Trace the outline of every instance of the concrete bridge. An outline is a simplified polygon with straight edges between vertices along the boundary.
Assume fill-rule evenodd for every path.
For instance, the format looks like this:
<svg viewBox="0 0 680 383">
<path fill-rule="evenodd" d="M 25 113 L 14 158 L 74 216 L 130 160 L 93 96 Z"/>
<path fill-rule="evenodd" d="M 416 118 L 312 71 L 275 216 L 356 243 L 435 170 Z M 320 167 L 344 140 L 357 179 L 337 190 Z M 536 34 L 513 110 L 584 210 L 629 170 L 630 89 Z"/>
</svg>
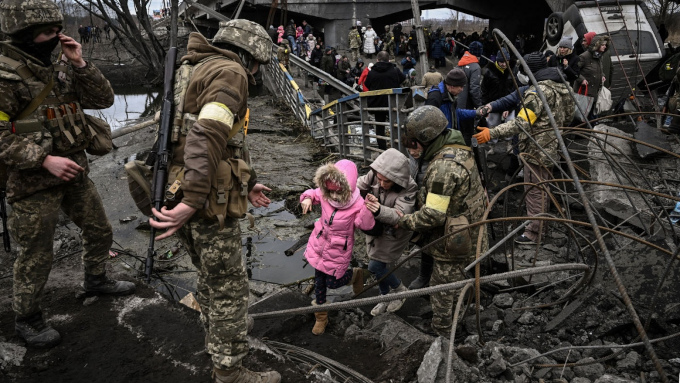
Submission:
<svg viewBox="0 0 680 383">
<path fill-rule="evenodd" d="M 323 32 L 325 44 L 341 48 L 347 48 L 348 29 L 359 19 L 364 27 L 369 24 L 381 35 L 385 24 L 392 24 L 413 18 L 410 0 L 287 0 L 287 10 L 285 18 L 280 5 L 274 16 L 274 25 L 286 24 L 292 18 L 299 26 L 304 19 L 318 31 Z M 562 11 L 574 2 L 573 0 L 442 0 L 425 1 L 419 0 L 420 10 L 447 8 L 490 20 L 490 29 L 499 28 L 510 37 L 518 33 L 529 33 L 542 36 L 544 21 L 553 11 Z M 271 0 L 247 0 L 241 12 L 241 17 L 258 22 L 265 26 L 272 4 Z M 198 2 L 231 18 L 241 0 L 202 0 Z M 208 35 L 216 31 L 217 21 L 204 11 L 190 8 L 186 12 L 198 26 L 209 28 Z M 286 2 L 286 0 L 280 0 L 279 4 Z"/>
</svg>

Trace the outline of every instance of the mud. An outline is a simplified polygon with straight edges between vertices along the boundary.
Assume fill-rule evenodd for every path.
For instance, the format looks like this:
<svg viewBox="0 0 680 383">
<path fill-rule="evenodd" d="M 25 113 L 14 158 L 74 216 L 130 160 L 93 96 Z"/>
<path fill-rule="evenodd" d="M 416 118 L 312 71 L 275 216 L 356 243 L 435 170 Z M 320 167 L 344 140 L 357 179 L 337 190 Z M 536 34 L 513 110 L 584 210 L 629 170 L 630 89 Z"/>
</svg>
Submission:
<svg viewBox="0 0 680 383">
<path fill-rule="evenodd" d="M 138 212 L 128 194 L 123 164 L 148 149 L 154 135 L 150 128 L 115 140 L 117 149 L 105 156 L 91 158 L 91 176 L 105 202 L 106 211 L 114 229 L 115 251 L 109 266 L 110 275 L 136 282 L 135 296 L 86 300 L 76 296 L 82 276 L 79 254 L 82 245 L 75 225 L 62 218 L 55 239 L 55 260 L 42 304 L 46 319 L 62 334 L 63 342 L 51 350 L 26 349 L 14 332 L 14 317 L 11 309 L 12 261 L 17 252 L 0 257 L 0 339 L 0 382 L 209 382 L 211 363 L 203 348 L 204 334 L 198 313 L 177 302 L 195 288 L 195 271 L 184 251 L 173 238 L 157 243 L 159 275 L 147 286 L 140 274 L 148 243 L 147 219 Z M 469 305 L 457 328 L 452 369 L 456 381 L 475 382 L 548 382 L 661 381 L 643 347 L 628 348 L 616 356 L 614 346 L 638 341 L 635 329 L 603 259 L 591 253 L 575 250 L 586 245 L 585 240 L 570 242 L 564 229 L 552 226 L 539 250 L 501 247 L 483 267 L 483 274 L 584 259 L 597 270 L 589 287 L 571 300 L 555 305 L 581 276 L 569 271 L 501 282 L 483 287 L 478 327 L 474 304 Z M 444 382 L 448 339 L 438 338 L 430 331 L 431 309 L 426 297 L 409 298 L 399 312 L 372 318 L 370 305 L 329 312 L 330 324 L 323 336 L 312 336 L 313 314 L 291 315 L 257 321 L 251 335 L 251 351 L 243 363 L 253 370 L 278 370 L 286 382 L 360 382 L 357 373 L 374 382 Z M 273 189 L 268 195 L 277 203 L 269 209 L 252 209 L 256 230 L 250 230 L 248 220 L 242 221 L 244 252 L 251 237 L 251 314 L 309 306 L 309 280 L 285 286 L 257 281 L 259 273 L 277 276 L 277 284 L 298 281 L 314 274 L 302 257 L 303 249 L 286 258 L 283 251 L 310 232 L 309 226 L 319 212 L 301 218 L 297 199 L 301 191 L 310 187 L 316 166 L 335 157 L 319 148 L 275 96 L 251 97 L 250 150 L 260 181 Z M 651 252 L 647 246 L 611 243 L 621 249 L 614 255 L 641 318 L 649 321 L 648 336 L 653 339 L 679 332 L 680 316 L 676 267 L 663 252 Z M 668 377 L 674 381 L 680 372 L 680 343 L 675 339 L 654 344 Z M 505 159 L 501 143 L 492 157 L 492 195 L 503 186 Z M 525 364 L 513 364 L 559 347 L 603 345 L 608 347 L 557 352 Z M 417 275 L 417 256 L 395 272 L 407 284 Z M 670 273 L 659 302 L 649 302 L 662 271 Z M 360 239 L 354 253 L 359 266 L 366 266 Z M 346 299 L 351 290 L 347 287 L 333 292 L 332 300 Z M 512 192 L 506 205 L 511 210 L 519 208 L 512 200 L 521 198 L 521 192 Z M 580 368 L 563 363 L 590 360 L 596 363 Z M 500 239 L 508 229 L 497 223 L 493 229 Z M 492 212 L 494 217 L 505 214 L 500 206 Z M 377 296 L 375 287 L 361 297 Z M 330 365 L 321 355 L 345 366 Z M 593 240 L 586 229 L 583 237 Z M 555 366 L 536 366 L 536 362 Z"/>
</svg>

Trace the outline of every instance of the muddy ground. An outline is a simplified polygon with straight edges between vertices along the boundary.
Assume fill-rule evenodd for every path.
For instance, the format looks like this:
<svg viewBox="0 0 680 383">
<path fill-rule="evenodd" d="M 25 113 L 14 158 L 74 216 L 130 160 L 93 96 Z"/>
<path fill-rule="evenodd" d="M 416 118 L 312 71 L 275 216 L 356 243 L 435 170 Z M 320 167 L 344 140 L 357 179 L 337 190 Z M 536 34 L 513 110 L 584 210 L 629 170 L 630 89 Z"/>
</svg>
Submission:
<svg viewBox="0 0 680 383">
<path fill-rule="evenodd" d="M 14 318 L 11 308 L 12 262 L 17 250 L 0 257 L 0 382 L 210 382 L 210 360 L 203 348 L 204 333 L 197 312 L 176 301 L 195 290 L 195 272 L 181 246 L 173 238 L 158 243 L 157 273 L 149 286 L 140 275 L 148 243 L 147 223 L 129 197 L 123 164 L 147 150 L 154 138 L 151 129 L 115 139 L 116 149 L 106 156 L 91 158 L 91 176 L 104 200 L 108 218 L 114 229 L 114 244 L 109 273 L 137 284 L 137 293 L 131 297 L 84 299 L 77 294 L 82 275 L 79 255 L 81 244 L 76 226 L 63 218 L 56 233 L 54 267 L 45 290 L 43 309 L 48 322 L 62 333 L 63 343 L 50 350 L 27 349 L 14 332 Z M 580 276 L 573 271 L 498 282 L 482 289 L 479 336 L 473 306 L 469 306 L 456 331 L 453 370 L 456 381 L 471 382 L 531 381 L 588 382 L 660 381 L 643 346 L 629 349 L 613 357 L 616 345 L 636 342 L 637 334 L 604 261 L 588 252 L 579 253 L 563 229 L 552 227 L 540 250 L 501 247 L 484 266 L 484 274 L 515 268 L 580 261 L 582 255 L 590 266 L 599 263 L 590 286 L 570 300 L 543 308 L 538 306 L 559 301 Z M 274 369 L 282 373 L 284 382 L 360 382 L 357 373 L 374 382 L 444 382 L 440 354 L 448 340 L 436 338 L 429 328 L 432 312 L 427 298 L 410 298 L 399 312 L 372 318 L 370 312 L 372 305 L 330 312 L 331 324 L 323 336 L 312 336 L 313 314 L 300 314 L 257 320 L 251 335 L 251 351 L 243 364 L 255 370 Z M 251 98 L 250 148 L 260 181 L 272 188 L 273 208 L 252 210 L 256 228 L 250 231 L 247 219 L 242 222 L 244 246 L 250 237 L 253 246 L 243 248 L 252 274 L 250 312 L 259 313 L 310 305 L 309 282 L 282 285 L 314 274 L 304 263 L 301 249 L 288 258 L 282 252 L 309 233 L 308 225 L 318 214 L 300 218 L 297 199 L 301 191 L 311 186 L 315 168 L 323 162 L 335 159 L 309 137 L 275 96 L 267 95 Z M 660 273 L 666 268 L 668 257 L 643 245 L 610 243 L 626 250 L 614 254 L 642 319 L 650 318 L 649 337 L 658 338 L 679 332 L 680 312 L 676 267 L 670 268 L 661 303 L 651 306 L 650 300 Z M 672 340 L 654 344 L 668 378 L 675 382 L 680 371 L 679 342 Z M 508 165 L 502 142 L 492 157 L 492 195 L 504 185 L 504 170 Z M 609 347 L 561 351 L 527 364 L 513 365 L 529 357 L 560 347 L 603 346 Z M 395 272 L 408 284 L 417 274 L 417 257 Z M 358 266 L 366 266 L 361 245 L 354 250 Z M 590 360 L 597 362 L 586 367 L 571 367 L 563 363 Z M 511 210 L 519 207 L 511 200 L 522 195 L 517 191 L 505 205 Z M 345 287 L 332 298 L 340 301 L 350 292 Z M 497 238 L 502 238 L 504 229 L 499 223 L 493 227 Z M 320 356 L 339 362 L 354 372 L 330 364 Z M 259 275 L 267 275 L 271 283 L 257 281 Z M 494 217 L 504 214 L 500 207 L 493 211 Z M 374 287 L 365 296 L 378 295 Z M 593 239 L 585 229 L 584 238 Z"/>
</svg>

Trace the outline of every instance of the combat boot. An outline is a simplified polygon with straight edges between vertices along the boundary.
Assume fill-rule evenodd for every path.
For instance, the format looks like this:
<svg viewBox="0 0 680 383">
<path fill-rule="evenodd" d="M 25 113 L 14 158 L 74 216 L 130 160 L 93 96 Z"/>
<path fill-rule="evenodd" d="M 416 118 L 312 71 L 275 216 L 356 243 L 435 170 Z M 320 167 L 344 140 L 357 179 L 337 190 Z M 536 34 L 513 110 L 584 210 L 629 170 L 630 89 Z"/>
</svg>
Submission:
<svg viewBox="0 0 680 383">
<path fill-rule="evenodd" d="M 363 291 L 364 283 L 363 273 L 363 269 L 359 268 L 354 268 L 352 278 L 348 284 L 352 286 L 352 288 L 354 295 L 358 295 L 359 293 Z"/>
<path fill-rule="evenodd" d="M 86 274 L 83 286 L 85 293 L 94 294 L 126 295 L 131 294 L 135 292 L 135 287 L 134 283 L 126 281 L 120 281 L 112 280 L 106 277 L 106 274 L 98 275 Z"/>
<path fill-rule="evenodd" d="M 61 342 L 61 336 L 57 331 L 43 321 L 42 314 L 43 313 L 39 312 L 26 318 L 17 318 L 15 322 L 15 330 L 19 336 L 19 337 L 23 339 L 29 347 L 42 348 L 52 348 Z"/>
<path fill-rule="evenodd" d="M 422 254 L 421 259 L 421 263 L 420 267 L 419 276 L 414 280 L 411 283 L 408 287 L 409 290 L 419 289 L 428 286 L 433 270 L 434 259 L 430 255 Z"/>
<path fill-rule="evenodd" d="M 214 383 L 279 383 L 281 380 L 281 376 L 277 371 L 261 372 L 255 372 L 241 366 L 225 369 L 220 369 L 216 367 L 213 368 Z"/>
<path fill-rule="evenodd" d="M 397 311 L 402 307 L 405 302 L 405 298 L 401 299 L 399 299 L 391 301 L 389 303 L 386 310 L 387 312 L 391 312 L 393 313 Z M 400 284 L 396 289 L 392 290 L 392 293 L 398 293 L 403 292 L 409 290 L 402 284 L 404 283 L 400 283 Z"/>
</svg>

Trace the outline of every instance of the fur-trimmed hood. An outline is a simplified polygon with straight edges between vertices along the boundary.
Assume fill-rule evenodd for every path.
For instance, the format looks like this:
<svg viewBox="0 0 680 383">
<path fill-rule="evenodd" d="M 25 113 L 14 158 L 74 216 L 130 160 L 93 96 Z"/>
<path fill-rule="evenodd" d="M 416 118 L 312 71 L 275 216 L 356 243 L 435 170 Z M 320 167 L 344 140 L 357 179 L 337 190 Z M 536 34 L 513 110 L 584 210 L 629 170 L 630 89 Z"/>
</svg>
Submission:
<svg viewBox="0 0 680 383">
<path fill-rule="evenodd" d="M 315 184 L 321 191 L 324 199 L 330 200 L 330 194 L 326 186 L 326 182 L 330 181 L 340 186 L 341 187 L 342 203 L 348 203 L 352 197 L 356 189 L 356 185 L 358 176 L 358 171 L 356 165 L 351 161 L 342 159 L 334 164 L 327 164 L 322 166 L 317 169 L 314 179 Z"/>
</svg>

